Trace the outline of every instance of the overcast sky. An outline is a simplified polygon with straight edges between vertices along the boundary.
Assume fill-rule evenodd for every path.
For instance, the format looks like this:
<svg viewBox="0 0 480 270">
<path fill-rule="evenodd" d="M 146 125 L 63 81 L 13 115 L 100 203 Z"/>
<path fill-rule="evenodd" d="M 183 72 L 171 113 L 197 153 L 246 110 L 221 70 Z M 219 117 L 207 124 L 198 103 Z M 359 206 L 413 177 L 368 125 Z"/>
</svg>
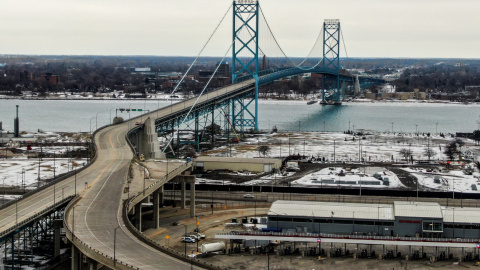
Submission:
<svg viewBox="0 0 480 270">
<path fill-rule="evenodd" d="M 233 1 L 227 0 L 134 0 L 4 0 L 0 10 L 0 54 L 58 54 L 130 55 L 195 56 Z M 331 18 L 340 19 L 348 55 L 354 57 L 480 58 L 480 0 L 474 0 L 300 0 L 261 0 L 260 4 L 270 26 L 287 55 L 301 57 L 308 54 L 323 24 L 323 20 Z M 231 40 L 232 16 L 230 11 L 218 33 L 207 48 L 205 55 L 222 56 L 228 48 Z"/>
</svg>

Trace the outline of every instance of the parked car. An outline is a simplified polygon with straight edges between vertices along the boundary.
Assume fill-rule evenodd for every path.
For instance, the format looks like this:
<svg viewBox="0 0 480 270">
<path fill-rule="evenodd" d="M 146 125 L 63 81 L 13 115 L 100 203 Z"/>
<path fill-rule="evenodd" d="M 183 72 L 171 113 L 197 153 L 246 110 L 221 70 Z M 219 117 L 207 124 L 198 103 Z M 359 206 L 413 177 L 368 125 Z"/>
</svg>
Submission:
<svg viewBox="0 0 480 270">
<path fill-rule="evenodd" d="M 249 194 L 245 194 L 244 197 L 245 198 L 254 198 L 254 195 Z"/>
<path fill-rule="evenodd" d="M 205 235 L 200 233 L 197 233 L 193 236 L 195 236 L 197 240 L 205 239 L 206 236 Z"/>
<path fill-rule="evenodd" d="M 185 243 L 195 243 L 195 239 L 191 237 L 182 237 L 182 240 L 181 241 Z"/>
</svg>

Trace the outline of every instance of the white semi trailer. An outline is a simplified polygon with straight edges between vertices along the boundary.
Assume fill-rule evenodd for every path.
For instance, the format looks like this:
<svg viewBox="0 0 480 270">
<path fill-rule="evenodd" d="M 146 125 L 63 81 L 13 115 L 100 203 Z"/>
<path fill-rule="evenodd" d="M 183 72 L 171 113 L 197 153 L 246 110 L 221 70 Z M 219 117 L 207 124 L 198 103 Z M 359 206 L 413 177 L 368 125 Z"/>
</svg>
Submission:
<svg viewBox="0 0 480 270">
<path fill-rule="evenodd" d="M 202 244 L 201 247 L 201 252 L 204 253 L 208 253 L 217 251 L 221 251 L 225 249 L 225 243 L 223 242 L 218 242 L 214 243 L 210 243 Z"/>
</svg>

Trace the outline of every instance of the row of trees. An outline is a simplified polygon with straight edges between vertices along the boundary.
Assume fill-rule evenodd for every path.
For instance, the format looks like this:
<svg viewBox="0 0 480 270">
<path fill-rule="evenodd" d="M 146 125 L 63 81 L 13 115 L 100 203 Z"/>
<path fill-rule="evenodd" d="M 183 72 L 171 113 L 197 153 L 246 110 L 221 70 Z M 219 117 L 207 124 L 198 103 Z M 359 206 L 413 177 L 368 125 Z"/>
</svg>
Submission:
<svg viewBox="0 0 480 270">
<path fill-rule="evenodd" d="M 402 91 L 407 92 L 412 91 L 417 88 L 424 90 L 430 89 L 430 90 L 448 93 L 452 93 L 464 90 L 466 86 L 480 85 L 480 64 L 476 63 L 466 66 L 457 66 L 450 64 L 441 64 L 418 68 L 413 68 L 407 69 L 401 74 L 400 78 L 393 82 L 397 87 L 397 91 Z"/>
</svg>

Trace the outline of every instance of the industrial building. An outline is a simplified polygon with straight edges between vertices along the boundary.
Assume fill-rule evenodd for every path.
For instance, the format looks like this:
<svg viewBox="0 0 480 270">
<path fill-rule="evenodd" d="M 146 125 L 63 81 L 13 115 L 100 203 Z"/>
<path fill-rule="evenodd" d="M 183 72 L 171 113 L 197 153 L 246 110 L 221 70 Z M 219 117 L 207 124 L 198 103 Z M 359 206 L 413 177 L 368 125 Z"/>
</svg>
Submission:
<svg viewBox="0 0 480 270">
<path fill-rule="evenodd" d="M 281 159 L 263 158 L 241 158 L 221 157 L 201 156 L 196 158 L 193 165 L 195 170 L 204 171 L 224 170 L 237 171 L 262 172 L 270 172 L 274 169 L 280 169 L 282 164 Z"/>
<path fill-rule="evenodd" d="M 480 238 L 480 208 L 448 207 L 441 206 L 437 203 L 396 201 L 392 204 L 366 204 L 352 203 L 279 200 L 273 203 L 268 213 L 268 227 L 277 230 L 281 228 L 283 232 L 301 232 L 346 235 L 371 235 L 403 237 L 424 237 L 476 239 Z"/>
</svg>

